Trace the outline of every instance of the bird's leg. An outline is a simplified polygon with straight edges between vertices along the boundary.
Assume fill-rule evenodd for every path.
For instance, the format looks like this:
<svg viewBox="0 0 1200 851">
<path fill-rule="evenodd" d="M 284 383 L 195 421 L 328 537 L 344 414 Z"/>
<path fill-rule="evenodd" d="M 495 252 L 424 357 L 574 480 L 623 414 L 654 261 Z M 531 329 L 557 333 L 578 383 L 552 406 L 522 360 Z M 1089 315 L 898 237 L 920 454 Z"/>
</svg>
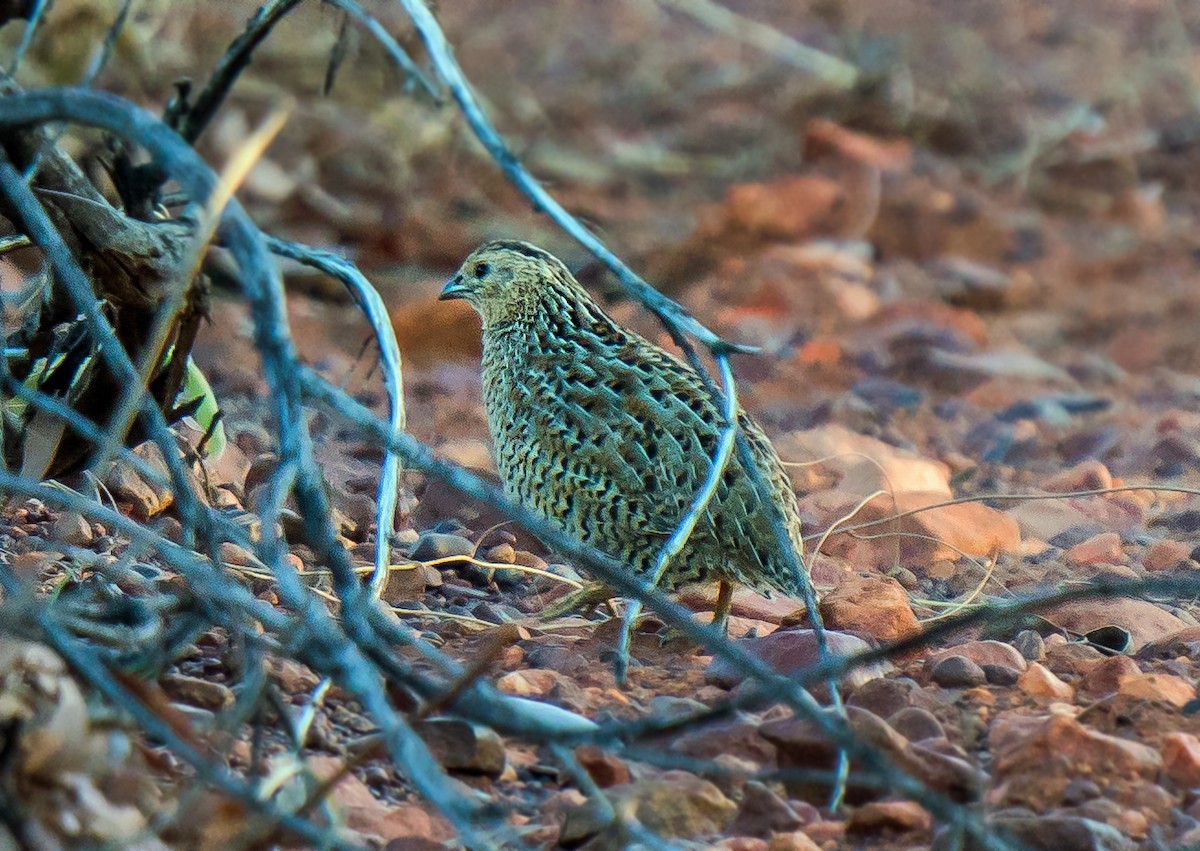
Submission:
<svg viewBox="0 0 1200 851">
<path fill-rule="evenodd" d="M 721 579 L 718 584 L 718 593 L 712 623 L 721 631 L 722 635 L 726 635 L 728 628 L 728 620 L 731 607 L 734 588 L 734 583 Z"/>
</svg>

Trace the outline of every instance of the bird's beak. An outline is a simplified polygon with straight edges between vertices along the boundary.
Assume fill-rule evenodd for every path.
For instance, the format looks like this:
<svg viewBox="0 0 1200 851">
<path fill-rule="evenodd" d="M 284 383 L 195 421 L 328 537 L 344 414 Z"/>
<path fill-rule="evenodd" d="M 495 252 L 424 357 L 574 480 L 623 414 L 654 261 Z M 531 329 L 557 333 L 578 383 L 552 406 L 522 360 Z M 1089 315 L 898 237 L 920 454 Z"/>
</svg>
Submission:
<svg viewBox="0 0 1200 851">
<path fill-rule="evenodd" d="M 439 296 L 439 300 L 451 300 L 464 298 L 468 291 L 468 288 L 463 281 L 461 275 L 455 275 L 452 279 L 448 281 L 441 291 Z"/>
</svg>

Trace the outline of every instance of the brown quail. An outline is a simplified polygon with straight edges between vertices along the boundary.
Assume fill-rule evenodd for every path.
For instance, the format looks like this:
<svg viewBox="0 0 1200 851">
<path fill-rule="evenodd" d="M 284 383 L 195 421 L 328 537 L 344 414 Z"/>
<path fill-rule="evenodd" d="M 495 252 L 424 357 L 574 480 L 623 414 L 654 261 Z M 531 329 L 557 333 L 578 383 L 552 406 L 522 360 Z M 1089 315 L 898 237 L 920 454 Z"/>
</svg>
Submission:
<svg viewBox="0 0 1200 851">
<path fill-rule="evenodd" d="M 473 251 L 441 292 L 441 299 L 464 299 L 482 316 L 484 401 L 501 479 L 509 496 L 563 527 L 565 531 L 619 559 L 648 579 L 658 552 L 687 511 L 708 474 L 726 420 L 693 367 L 608 317 L 558 258 L 528 243 L 498 240 Z M 802 591 L 788 554 L 781 551 L 760 494 L 735 451 L 708 508 L 680 553 L 671 561 L 660 585 L 669 590 L 689 582 L 720 581 L 716 621 L 725 624 L 734 583 L 796 595 Z M 802 553 L 801 527 L 795 497 L 777 454 L 759 427 L 739 410 L 739 421 L 771 499 L 780 509 L 797 557 Z"/>
</svg>

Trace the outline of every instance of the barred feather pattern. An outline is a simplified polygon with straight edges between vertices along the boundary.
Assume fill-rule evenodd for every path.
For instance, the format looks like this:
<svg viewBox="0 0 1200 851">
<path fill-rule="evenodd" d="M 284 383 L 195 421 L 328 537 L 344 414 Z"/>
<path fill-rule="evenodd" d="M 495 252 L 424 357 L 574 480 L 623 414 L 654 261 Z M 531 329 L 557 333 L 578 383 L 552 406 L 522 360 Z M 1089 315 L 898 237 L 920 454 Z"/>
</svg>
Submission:
<svg viewBox="0 0 1200 851">
<path fill-rule="evenodd" d="M 608 317 L 557 258 L 525 242 L 488 243 L 469 256 L 443 295 L 464 298 L 483 315 L 483 394 L 501 478 L 509 495 L 572 534 L 647 575 L 662 545 L 680 522 L 708 475 L 726 421 L 722 411 L 693 367 Z M 795 497 L 777 454 L 759 427 L 740 409 L 739 422 L 766 487 L 761 493 L 735 451 L 706 511 L 661 581 L 669 589 L 686 583 L 725 580 L 768 592 L 801 593 L 790 554 L 780 552 L 766 500 L 777 505 L 797 556 L 802 553 L 801 527 Z"/>
</svg>

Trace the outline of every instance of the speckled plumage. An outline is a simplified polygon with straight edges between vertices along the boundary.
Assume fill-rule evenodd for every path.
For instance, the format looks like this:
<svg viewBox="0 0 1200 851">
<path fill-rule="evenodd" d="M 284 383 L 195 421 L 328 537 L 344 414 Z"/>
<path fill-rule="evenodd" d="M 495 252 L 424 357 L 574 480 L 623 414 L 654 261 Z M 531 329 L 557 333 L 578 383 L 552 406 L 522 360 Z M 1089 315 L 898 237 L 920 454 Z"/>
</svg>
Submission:
<svg viewBox="0 0 1200 851">
<path fill-rule="evenodd" d="M 697 373 L 685 362 L 609 319 L 557 258 L 525 242 L 489 242 L 469 255 L 441 297 L 466 299 L 483 319 L 483 394 L 500 475 L 508 494 L 584 541 L 648 574 L 663 543 L 679 523 L 707 476 L 725 419 Z M 787 555 L 781 552 L 762 500 L 735 451 L 707 511 L 662 580 L 668 589 L 690 582 L 719 581 L 799 595 Z M 739 410 L 740 423 L 773 501 L 779 508 L 797 554 L 803 549 L 796 499 L 777 454 L 759 427 Z"/>
</svg>

